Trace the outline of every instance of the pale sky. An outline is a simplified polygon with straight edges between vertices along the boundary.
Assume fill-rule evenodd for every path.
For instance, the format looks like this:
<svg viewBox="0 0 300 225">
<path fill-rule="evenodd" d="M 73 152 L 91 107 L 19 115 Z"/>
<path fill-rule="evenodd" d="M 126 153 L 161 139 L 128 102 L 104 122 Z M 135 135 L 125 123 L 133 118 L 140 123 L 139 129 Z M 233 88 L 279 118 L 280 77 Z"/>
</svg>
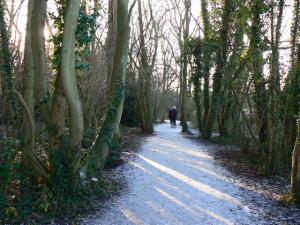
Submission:
<svg viewBox="0 0 300 225">
<path fill-rule="evenodd" d="M 22 7 L 21 5 L 19 16 L 15 18 L 15 24 L 18 24 L 18 28 L 22 34 L 23 33 L 24 33 L 26 28 L 27 12 L 27 1 L 29 0 L 15 0 L 15 4 L 18 5 L 23 2 Z M 202 0 L 192 0 L 192 12 L 195 17 L 199 16 L 200 14 L 200 1 Z M 53 7 L 53 0 L 48 0 L 48 7 L 51 8 Z M 10 4 L 11 0 L 6 1 L 8 2 L 8 6 L 10 6 Z M 164 2 L 164 0 L 156 0 L 158 2 Z M 156 1 L 154 0 L 153 0 L 154 3 Z M 104 2 L 106 2 L 105 0 Z"/>
<path fill-rule="evenodd" d="M 293 0 L 286 0 L 286 6 L 284 10 L 284 14 L 282 26 L 282 36 L 281 40 L 282 41 L 282 46 L 288 46 L 289 44 L 290 34 L 292 11 Z M 19 5 L 22 1 L 23 3 L 20 9 L 18 16 L 16 16 L 14 23 L 18 25 L 18 28 L 22 37 L 23 40 L 25 35 L 27 8 L 27 1 L 29 0 L 15 0 L 16 5 Z M 193 16 L 196 18 L 200 15 L 200 6 L 201 0 L 192 0 L 192 8 L 191 6 Z M 289 56 L 289 52 L 288 50 L 286 51 L 281 51 L 281 62 L 286 65 L 288 64 Z M 48 0 L 48 8 L 53 8 L 53 0 Z M 162 5 L 165 1 L 166 0 L 152 0 L 153 3 L 162 3 Z M 192 20 L 191 27 L 192 31 L 195 26 L 195 24 Z M 12 0 L 7 0 L 8 8 L 10 8 L 10 1 Z M 15 37 L 14 33 L 11 37 Z M 108 1 L 104 0 L 104 3 Z"/>
</svg>

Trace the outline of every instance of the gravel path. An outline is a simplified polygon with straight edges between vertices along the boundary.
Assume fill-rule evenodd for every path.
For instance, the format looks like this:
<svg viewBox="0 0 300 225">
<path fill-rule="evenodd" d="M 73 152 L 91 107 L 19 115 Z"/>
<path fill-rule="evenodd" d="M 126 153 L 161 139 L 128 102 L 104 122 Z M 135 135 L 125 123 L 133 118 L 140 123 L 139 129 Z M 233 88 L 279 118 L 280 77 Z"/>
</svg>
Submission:
<svg viewBox="0 0 300 225">
<path fill-rule="evenodd" d="M 230 224 L 276 224 L 275 222 L 267 219 L 267 215 L 264 215 L 263 207 L 256 207 L 253 200 L 261 197 L 259 194 L 249 191 L 241 186 L 227 170 L 217 165 L 213 158 L 208 151 L 208 147 L 195 142 L 183 136 L 180 132 L 180 127 L 174 128 L 170 128 L 169 124 L 162 124 L 155 127 L 156 134 L 146 138 L 142 145 L 141 149 L 130 162 L 124 165 L 120 168 L 128 183 L 128 187 L 117 196 L 104 203 L 103 208 L 97 214 L 84 219 L 80 222 L 83 224 L 94 225 L 124 225 L 128 224 L 139 225 L 143 224 L 156 225 L 165 225 Z"/>
</svg>

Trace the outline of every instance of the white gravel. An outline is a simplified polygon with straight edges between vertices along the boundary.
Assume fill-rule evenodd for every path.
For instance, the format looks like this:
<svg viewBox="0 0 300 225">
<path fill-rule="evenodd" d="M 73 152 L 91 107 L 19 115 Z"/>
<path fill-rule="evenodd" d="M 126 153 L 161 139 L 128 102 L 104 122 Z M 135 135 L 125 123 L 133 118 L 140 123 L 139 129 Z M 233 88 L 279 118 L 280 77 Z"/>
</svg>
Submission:
<svg viewBox="0 0 300 225">
<path fill-rule="evenodd" d="M 263 209 L 252 204 L 254 198 L 260 198 L 258 194 L 252 192 L 240 187 L 239 182 L 235 181 L 233 176 L 225 169 L 217 165 L 212 156 L 209 155 L 208 147 L 185 137 L 181 133 L 180 127 L 175 128 L 171 128 L 169 124 L 162 124 L 155 127 L 156 134 L 147 138 L 143 143 L 141 149 L 132 160 L 121 168 L 122 172 L 127 180 L 128 186 L 121 194 L 105 202 L 103 208 L 96 214 L 82 220 L 81 223 L 91 225 L 124 225 L 128 224 L 137 225 L 145 224 L 154 225 L 165 225 L 230 224 L 275 224 L 271 221 L 267 221 L 263 213 Z"/>
</svg>

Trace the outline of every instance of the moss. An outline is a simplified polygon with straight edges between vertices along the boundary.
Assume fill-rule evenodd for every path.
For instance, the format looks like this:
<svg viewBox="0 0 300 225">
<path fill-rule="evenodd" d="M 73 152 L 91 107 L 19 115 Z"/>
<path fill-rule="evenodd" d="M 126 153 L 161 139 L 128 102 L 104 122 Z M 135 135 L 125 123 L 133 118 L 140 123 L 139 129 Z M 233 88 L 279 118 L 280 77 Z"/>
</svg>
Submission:
<svg viewBox="0 0 300 225">
<path fill-rule="evenodd" d="M 289 206 L 290 206 L 294 204 L 298 204 L 296 205 L 300 206 L 300 202 L 297 203 L 296 200 L 295 196 L 294 196 L 289 192 L 284 194 L 283 194 L 280 199 L 280 200 L 284 205 Z"/>
<path fill-rule="evenodd" d="M 100 130 L 97 135 L 97 137 L 92 150 L 92 156 L 89 157 L 88 168 L 88 174 L 98 174 L 99 177 L 100 170 L 103 169 L 104 163 L 105 165 L 106 156 L 104 156 L 104 148 L 108 147 L 111 144 L 112 138 L 116 131 L 116 120 L 118 116 L 118 109 L 123 102 L 124 94 L 124 87 L 123 82 L 119 80 L 116 84 L 116 91 L 113 97 L 112 101 L 110 105 L 103 124 Z"/>
</svg>

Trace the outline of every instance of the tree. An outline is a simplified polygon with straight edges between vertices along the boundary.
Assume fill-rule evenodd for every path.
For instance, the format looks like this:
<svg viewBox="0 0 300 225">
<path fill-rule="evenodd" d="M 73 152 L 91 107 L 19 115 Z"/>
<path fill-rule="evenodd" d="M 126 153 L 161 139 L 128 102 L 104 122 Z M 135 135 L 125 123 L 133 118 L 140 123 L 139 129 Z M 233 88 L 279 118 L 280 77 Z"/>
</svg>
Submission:
<svg viewBox="0 0 300 225">
<path fill-rule="evenodd" d="M 139 90 L 138 88 L 139 93 L 138 97 L 141 126 L 142 130 L 147 133 L 152 133 L 154 129 L 153 128 L 153 120 L 152 115 L 153 117 L 151 98 L 152 98 L 151 93 L 151 80 L 154 64 L 150 65 L 149 66 L 147 51 L 145 44 L 145 39 L 143 19 L 142 8 L 142 4 L 141 0 L 138 0 L 138 15 L 139 27 L 140 55 L 139 78 Z M 153 57 L 156 56 L 156 49 Z"/>
<path fill-rule="evenodd" d="M 180 73 L 181 75 L 180 84 L 181 108 L 180 106 L 181 112 L 181 120 L 182 132 L 188 132 L 187 117 L 187 86 L 188 66 L 188 43 L 189 31 L 191 14 L 190 10 L 191 6 L 191 1 L 189 0 L 185 0 L 184 5 L 185 3 L 185 24 L 183 34 L 183 46 L 182 44 L 181 48 L 182 66 L 182 70 Z"/>
<path fill-rule="evenodd" d="M 33 3 L 32 15 L 34 15 L 34 19 L 30 19 L 31 23 L 30 25 L 31 29 L 29 34 L 31 39 L 31 45 L 34 70 L 34 85 L 36 101 L 42 121 L 46 126 L 49 131 L 50 119 L 48 112 L 49 112 L 49 91 L 47 85 L 47 65 L 45 47 L 45 43 L 44 32 L 46 19 L 47 1 L 43 0 L 39 1 L 35 0 Z"/>
<path fill-rule="evenodd" d="M 15 93 L 15 89 L 13 80 L 12 61 L 12 57 L 9 48 L 9 42 L 6 23 L 4 17 L 4 4 L 1 0 L 0 5 L 0 33 L 1 47 L 0 47 L 2 59 L 1 60 L 1 73 L 4 77 L 3 82 L 3 88 L 4 94 L 6 98 L 6 102 L 10 110 L 9 110 L 11 117 L 10 119 L 12 124 L 14 124 L 16 128 L 19 128 L 19 122 L 18 120 L 20 119 L 17 106 L 17 98 Z"/>
<path fill-rule="evenodd" d="M 284 120 L 284 135 L 282 145 L 281 147 L 286 153 L 285 157 L 289 157 L 291 153 L 291 149 L 292 149 L 295 142 L 296 136 L 296 120 L 300 105 L 299 104 L 299 94 L 300 84 L 299 77 L 295 71 L 295 65 L 297 61 L 297 43 L 299 43 L 300 29 L 299 31 L 300 5 L 300 0 L 294 0 L 294 8 L 292 25 L 291 30 L 291 38 L 290 42 L 291 46 L 291 68 L 288 74 L 285 82 L 286 84 L 283 90 Z"/>
<path fill-rule="evenodd" d="M 282 20 L 284 4 L 285 0 L 279 0 L 278 5 L 278 10 L 277 23 L 274 27 L 274 20 L 275 14 L 274 10 L 275 4 L 273 0 L 271 3 L 271 51 L 270 80 L 270 85 L 269 89 L 270 95 L 269 105 L 270 111 L 268 115 L 268 125 L 270 157 L 270 169 L 274 174 L 278 169 L 278 160 L 280 147 L 282 138 L 281 134 L 282 134 L 281 130 L 283 127 L 280 118 L 280 96 L 281 92 L 280 85 L 280 76 L 279 53 L 279 44 L 281 33 L 280 34 Z"/>
<path fill-rule="evenodd" d="M 68 106 L 69 110 L 70 128 L 70 149 L 66 153 L 66 159 L 68 162 L 70 168 L 71 168 L 69 172 L 74 176 L 74 179 L 79 177 L 79 172 L 78 163 L 80 159 L 80 154 L 82 137 L 83 127 L 83 118 L 82 107 L 80 98 L 77 86 L 76 78 L 75 61 L 75 41 L 76 39 L 75 34 L 77 27 L 77 23 L 79 15 L 80 4 L 80 0 L 75 0 L 73 1 L 68 1 L 66 7 L 66 12 L 64 22 L 64 27 L 62 43 L 61 56 L 60 73 L 62 85 Z"/>
<path fill-rule="evenodd" d="M 32 40 L 31 35 L 31 22 L 34 0 L 29 0 L 28 3 L 27 21 L 26 30 L 25 40 L 24 59 L 24 89 L 23 91 L 24 99 L 30 111 L 31 115 L 33 115 L 34 101 L 34 97 L 33 99 L 34 93 L 34 77 L 35 77 L 34 73 L 34 69 L 32 51 L 31 44 Z M 24 133 L 28 133 L 28 130 Z"/>
<path fill-rule="evenodd" d="M 202 136 L 205 139 L 210 139 L 212 132 L 220 107 L 220 100 L 221 93 L 223 86 L 223 81 L 224 71 L 226 64 L 228 53 L 228 44 L 229 30 L 231 21 L 232 13 L 232 6 L 233 2 L 230 0 L 224 0 L 224 7 L 222 17 L 222 23 L 220 31 L 220 36 L 218 42 L 218 50 L 216 54 L 216 70 L 213 77 L 213 90 L 211 100 L 210 109 L 207 122 Z"/>
<path fill-rule="evenodd" d="M 268 102 L 266 91 L 265 82 L 263 75 L 263 54 L 262 31 L 262 25 L 261 16 L 264 10 L 264 4 L 263 2 L 256 0 L 251 1 L 252 22 L 250 38 L 250 51 L 252 67 L 253 75 L 253 80 L 255 89 L 254 96 L 255 105 L 257 118 L 256 119 L 256 125 L 259 130 L 259 150 L 263 159 L 263 161 L 267 160 L 268 150 L 268 130 L 267 108 L 265 104 Z"/>
<path fill-rule="evenodd" d="M 295 143 L 292 156 L 292 163 L 291 182 L 291 194 L 294 199 L 298 202 L 300 201 L 300 121 L 299 123 L 300 117 L 300 113 L 299 116 L 297 123 L 297 134 Z"/>
<path fill-rule="evenodd" d="M 108 32 L 106 40 L 106 47 L 107 67 L 107 84 L 108 89 L 107 91 L 109 96 L 109 94 L 111 85 L 110 82 L 112 74 L 113 62 L 115 50 L 115 43 L 117 28 L 117 20 L 116 15 L 117 17 L 116 6 L 116 0 L 112 0 L 107 4 L 109 5 L 108 10 Z"/>
<path fill-rule="evenodd" d="M 212 63 L 212 42 L 213 37 L 211 25 L 207 7 L 207 0 L 202 0 L 201 3 L 201 11 L 203 27 L 204 36 L 203 51 L 203 75 L 204 79 L 203 96 L 204 108 L 202 126 L 207 123 L 210 105 L 209 83 L 210 75 L 210 70 Z M 201 132 L 202 133 L 204 133 L 203 126 Z"/>
<path fill-rule="evenodd" d="M 89 176 L 100 175 L 104 167 L 105 162 L 108 155 L 109 146 L 111 142 L 112 138 L 118 130 L 122 114 L 124 98 L 124 90 L 126 73 L 127 65 L 128 49 L 129 39 L 129 27 L 128 4 L 128 0 L 117 0 L 117 30 L 115 46 L 116 46 L 114 56 L 111 84 L 112 89 L 111 94 L 108 110 L 105 117 L 103 124 L 91 149 L 91 152 L 87 162 L 87 171 Z"/>
<path fill-rule="evenodd" d="M 202 57 L 203 45 L 202 40 L 199 38 L 195 38 L 197 39 L 190 40 L 190 53 L 193 57 L 194 63 L 193 61 L 192 75 L 191 79 L 194 87 L 193 93 L 193 97 L 195 104 L 196 108 L 196 112 L 197 126 L 200 132 L 203 128 L 202 119 L 202 107 L 201 96 L 202 92 L 201 87 L 201 83 L 203 76 L 203 72 L 202 74 L 203 68 L 203 55 Z"/>
</svg>

